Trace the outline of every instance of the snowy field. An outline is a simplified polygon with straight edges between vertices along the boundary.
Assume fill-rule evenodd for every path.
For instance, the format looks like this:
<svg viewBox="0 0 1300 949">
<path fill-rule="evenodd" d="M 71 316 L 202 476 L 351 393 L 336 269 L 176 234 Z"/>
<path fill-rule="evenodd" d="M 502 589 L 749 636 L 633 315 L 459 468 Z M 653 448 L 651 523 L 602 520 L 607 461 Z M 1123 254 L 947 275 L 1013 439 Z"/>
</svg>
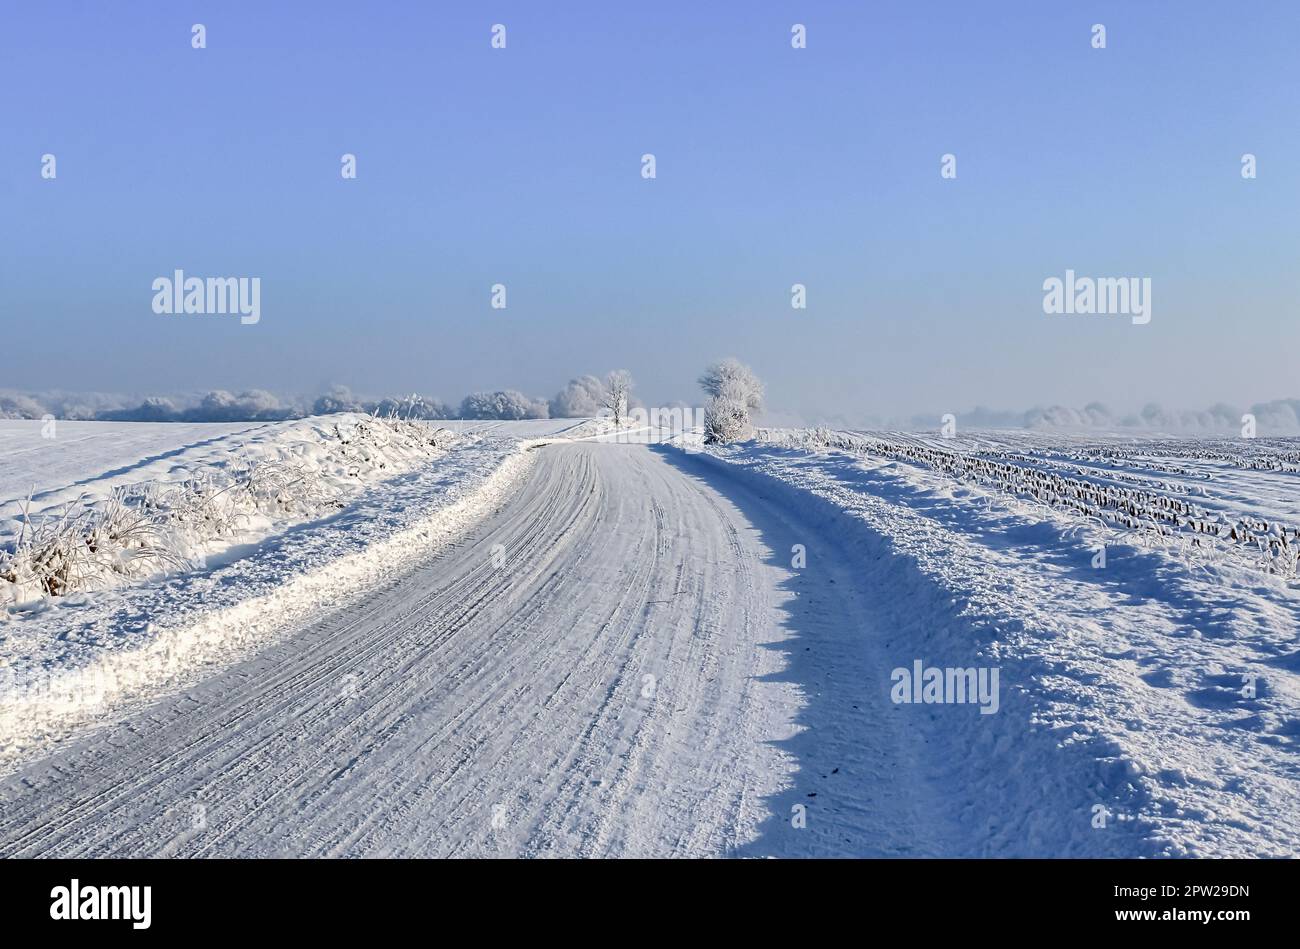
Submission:
<svg viewBox="0 0 1300 949">
<path fill-rule="evenodd" d="M 56 421 L 52 430 L 43 421 L 0 419 L 0 499 L 6 503 L 0 515 L 12 515 L 12 502 L 34 492 L 38 498 L 50 491 L 70 490 L 121 475 L 143 481 L 167 470 L 169 460 L 184 452 L 192 456 L 213 443 L 235 433 L 252 431 L 262 427 L 262 423 L 221 424 L 131 423 Z"/>
<path fill-rule="evenodd" d="M 411 423 L 402 431 L 379 430 L 366 416 L 340 416 L 252 425 L 60 423 L 55 438 L 42 438 L 38 422 L 0 421 L 0 438 L 15 451 L 0 458 L 0 472 L 13 492 L 0 507 L 0 551 L 12 551 L 36 529 L 52 534 L 41 572 L 0 552 L 0 765 L 131 702 L 162 695 L 269 642 L 305 616 L 335 607 L 442 544 L 475 518 L 509 481 L 493 482 L 530 440 L 583 427 L 575 420 L 515 423 Z M 58 530 L 76 539 L 119 531 L 129 538 L 115 546 L 109 542 L 71 569 L 59 570 Z M 410 430 L 429 434 L 429 445 L 410 435 Z"/>
<path fill-rule="evenodd" d="M 703 449 L 696 438 L 643 446 L 590 421 L 436 422 L 417 429 L 369 428 L 361 415 L 251 426 L 68 424 L 43 441 L 36 422 L 0 422 L 0 477 L 10 500 L 0 511 L 0 546 L 29 529 L 17 509 L 34 482 L 31 519 L 51 521 L 70 506 L 102 511 L 124 495 L 177 515 L 161 536 L 185 557 L 179 566 L 108 555 L 81 587 L 54 595 L 11 583 L 0 629 L 0 771 L 0 854 L 224 855 L 1293 856 L 1300 851 L 1300 440 L 1148 439 L 996 432 L 950 438 L 902 433 L 763 430 L 756 442 Z M 922 686 L 932 669 L 972 673 L 964 697 Z M 219 488 L 221 518 L 191 517 L 194 486 Z M 176 830 L 199 799 L 215 830 Z"/>
<path fill-rule="evenodd" d="M 884 648 L 876 676 L 922 659 L 926 666 L 1000 669 L 1002 700 L 998 713 L 981 717 L 941 704 L 925 706 L 934 722 L 929 780 L 970 801 L 970 813 L 993 812 L 976 853 L 1172 856 L 1294 856 L 1300 849 L 1300 588 L 1295 569 L 1300 521 L 1300 440 L 1155 440 L 988 433 L 953 439 L 892 433 L 767 431 L 759 444 L 715 449 L 710 454 L 825 525 L 857 562 Z M 805 714 L 816 734 L 820 702 L 813 700 Z"/>
</svg>

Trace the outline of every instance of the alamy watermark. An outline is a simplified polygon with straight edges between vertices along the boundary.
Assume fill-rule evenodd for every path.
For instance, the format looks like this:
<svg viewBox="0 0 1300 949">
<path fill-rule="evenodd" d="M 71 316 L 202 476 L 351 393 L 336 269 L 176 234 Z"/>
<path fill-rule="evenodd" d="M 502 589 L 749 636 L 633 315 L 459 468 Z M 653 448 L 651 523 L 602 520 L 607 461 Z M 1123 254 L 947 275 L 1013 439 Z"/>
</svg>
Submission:
<svg viewBox="0 0 1300 949">
<path fill-rule="evenodd" d="M 1047 314 L 1111 315 L 1129 315 L 1133 324 L 1142 325 L 1151 322 L 1152 282 L 1151 277 L 1100 277 L 1076 277 L 1075 271 L 1066 269 L 1065 278 L 1049 277 L 1041 284 L 1044 291 L 1043 311 Z"/>
<path fill-rule="evenodd" d="M 912 668 L 900 667 L 891 671 L 891 699 L 896 704 L 979 704 L 981 715 L 995 714 L 1000 708 L 999 682 L 1000 667 L 956 667 L 950 668 L 926 667 L 920 659 L 913 661 Z"/>
<path fill-rule="evenodd" d="M 625 416 L 626 424 L 618 429 L 613 436 L 615 442 L 623 444 L 642 444 L 675 443 L 691 451 L 695 445 L 692 436 L 702 436 L 705 423 L 705 409 L 698 407 L 638 407 L 627 409 Z"/>
<path fill-rule="evenodd" d="M 145 930 L 151 926 L 151 886 L 84 886 L 74 877 L 68 886 L 56 886 L 50 891 L 51 905 L 49 914 L 52 920 L 128 920 L 134 930 Z"/>
<path fill-rule="evenodd" d="M 157 277 L 151 285 L 155 293 L 152 303 L 153 312 L 157 314 L 239 314 L 241 324 L 252 325 L 260 321 L 260 277 L 187 277 L 178 268 L 171 277 Z"/>
</svg>

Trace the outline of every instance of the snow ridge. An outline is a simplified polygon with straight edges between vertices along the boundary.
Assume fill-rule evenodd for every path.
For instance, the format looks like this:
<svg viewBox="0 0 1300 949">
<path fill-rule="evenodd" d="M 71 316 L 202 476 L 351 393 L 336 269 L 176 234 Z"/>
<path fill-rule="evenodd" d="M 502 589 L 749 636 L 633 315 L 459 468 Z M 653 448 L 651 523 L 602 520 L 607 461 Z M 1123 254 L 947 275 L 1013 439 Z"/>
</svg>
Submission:
<svg viewBox="0 0 1300 949">
<path fill-rule="evenodd" d="M 453 540 L 493 506 L 501 503 L 530 465 L 532 441 L 470 431 L 443 455 L 404 475 L 376 483 L 349 501 L 345 508 L 263 540 L 254 550 L 227 550 L 224 560 L 209 557 L 208 570 L 170 576 L 156 583 L 80 597 L 47 598 L 45 612 L 8 622 L 0 649 L 0 767 L 110 714 L 188 687 L 212 671 L 248 655 L 308 620 L 338 609 L 386 583 Z M 53 608 L 48 600 L 66 600 Z"/>
</svg>

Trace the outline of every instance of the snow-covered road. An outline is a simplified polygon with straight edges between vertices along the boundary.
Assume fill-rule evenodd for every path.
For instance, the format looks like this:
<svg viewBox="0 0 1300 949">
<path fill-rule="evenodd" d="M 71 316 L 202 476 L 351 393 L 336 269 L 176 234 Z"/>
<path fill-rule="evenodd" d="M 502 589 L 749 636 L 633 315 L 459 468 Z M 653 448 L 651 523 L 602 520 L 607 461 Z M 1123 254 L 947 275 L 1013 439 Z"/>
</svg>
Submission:
<svg viewBox="0 0 1300 949">
<path fill-rule="evenodd" d="M 811 606 L 802 616 L 844 643 L 856 625 L 851 579 L 825 569 L 816 579 L 789 569 L 791 544 L 811 540 L 777 508 L 747 494 L 740 507 L 710 483 L 710 469 L 687 454 L 641 446 L 571 443 L 539 447 L 534 468 L 514 498 L 460 542 L 343 613 L 329 617 L 185 693 L 162 702 L 11 776 L 0 787 L 0 855 L 697 855 L 769 852 L 902 852 L 889 843 L 926 837 L 910 814 L 925 801 L 874 782 L 870 815 L 849 810 L 795 829 L 788 800 L 816 808 L 816 793 L 795 787 L 802 767 L 778 744 L 795 733 L 801 688 L 781 674 L 785 654 L 772 644 L 789 638 L 799 595 Z M 898 770 L 887 734 L 865 728 L 825 738 L 825 770 L 847 783 Z M 836 674 L 852 678 L 864 655 L 826 655 Z"/>
<path fill-rule="evenodd" d="M 1121 856 L 1282 854 L 1294 850 L 1292 718 L 1284 610 L 1263 604 L 1245 620 L 1247 646 L 1280 623 L 1279 660 L 1261 667 L 1256 731 L 1242 729 L 1236 669 L 1256 670 L 1227 629 L 1188 640 L 1158 601 L 1118 595 L 1093 572 L 1077 575 L 1036 558 L 1026 542 L 1052 525 L 986 526 L 1001 508 L 963 519 L 960 497 L 900 489 L 890 463 L 761 447 L 721 453 L 558 437 L 513 456 L 520 477 L 470 505 L 481 519 L 382 578 L 311 618 L 153 705 L 128 705 L 0 780 L 0 856 L 431 856 L 436 855 Z M 1000 677 L 990 701 L 947 696 L 899 698 L 894 676 L 917 667 Z M 1184 668 L 1228 684 L 1179 704 L 1169 687 Z M 1175 667 L 1164 680 L 1137 675 L 1147 654 Z M 1147 563 L 1119 548 L 1107 579 Z"/>
</svg>

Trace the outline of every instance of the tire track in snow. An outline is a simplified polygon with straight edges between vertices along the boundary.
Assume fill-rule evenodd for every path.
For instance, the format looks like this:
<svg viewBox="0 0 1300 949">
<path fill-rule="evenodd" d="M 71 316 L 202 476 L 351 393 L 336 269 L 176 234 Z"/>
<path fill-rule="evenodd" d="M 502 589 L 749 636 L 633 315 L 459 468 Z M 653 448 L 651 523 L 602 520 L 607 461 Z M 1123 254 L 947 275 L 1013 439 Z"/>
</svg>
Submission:
<svg viewBox="0 0 1300 949">
<path fill-rule="evenodd" d="M 815 594 L 817 622 L 860 664 L 870 632 L 857 608 L 849 566 L 798 575 L 785 566 L 791 541 L 821 543 L 811 527 L 759 497 L 726 496 L 676 456 L 637 446 L 575 442 L 538 449 L 535 467 L 512 498 L 455 544 L 336 615 L 322 620 L 178 696 L 158 703 L 0 782 L 0 856 L 152 856 L 723 855 L 763 840 L 762 851 L 807 852 L 848 833 L 854 840 L 884 838 L 943 838 L 941 817 L 909 834 L 932 799 L 909 783 L 908 754 L 892 749 L 893 723 L 866 721 L 863 734 L 834 735 L 833 748 L 869 759 L 872 784 L 851 787 L 843 814 L 826 808 L 818 832 L 791 830 L 787 800 L 801 798 L 808 769 L 781 747 L 797 733 L 806 684 L 789 682 L 781 649 L 800 648 L 795 596 Z M 643 695 L 644 675 L 656 676 L 653 697 Z M 493 568 L 497 544 L 507 552 L 505 566 Z M 199 803 L 207 826 L 190 826 Z"/>
</svg>

